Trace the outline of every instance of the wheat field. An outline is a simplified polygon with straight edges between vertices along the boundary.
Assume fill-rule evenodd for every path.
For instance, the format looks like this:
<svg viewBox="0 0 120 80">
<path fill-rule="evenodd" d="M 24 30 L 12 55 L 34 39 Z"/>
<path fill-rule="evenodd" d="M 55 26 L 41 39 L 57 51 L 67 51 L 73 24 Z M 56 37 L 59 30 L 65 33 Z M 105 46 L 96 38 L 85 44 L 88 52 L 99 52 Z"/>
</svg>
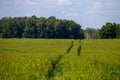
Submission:
<svg viewBox="0 0 120 80">
<path fill-rule="evenodd" d="M 120 40 L 118 39 L 107 39 L 101 40 L 103 39 L 93 40 L 82 40 L 64 39 L 0 39 L 0 80 L 120 80 Z"/>
</svg>

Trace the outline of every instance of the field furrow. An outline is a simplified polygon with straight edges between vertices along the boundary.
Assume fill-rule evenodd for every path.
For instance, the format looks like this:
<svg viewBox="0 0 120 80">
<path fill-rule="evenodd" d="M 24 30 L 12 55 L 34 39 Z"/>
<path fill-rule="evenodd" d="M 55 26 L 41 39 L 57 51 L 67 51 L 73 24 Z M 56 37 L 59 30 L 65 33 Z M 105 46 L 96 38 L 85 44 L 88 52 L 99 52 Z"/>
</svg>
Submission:
<svg viewBox="0 0 120 80">
<path fill-rule="evenodd" d="M 67 50 L 68 51 L 63 54 L 58 56 L 55 60 L 51 61 L 51 66 L 48 70 L 47 77 L 47 79 L 54 79 L 55 76 L 59 74 L 63 75 L 62 74 L 62 68 L 60 63 L 59 63 L 62 58 L 69 53 L 70 53 L 70 51 L 72 48 L 74 44 L 73 45 L 73 40 Z"/>
</svg>

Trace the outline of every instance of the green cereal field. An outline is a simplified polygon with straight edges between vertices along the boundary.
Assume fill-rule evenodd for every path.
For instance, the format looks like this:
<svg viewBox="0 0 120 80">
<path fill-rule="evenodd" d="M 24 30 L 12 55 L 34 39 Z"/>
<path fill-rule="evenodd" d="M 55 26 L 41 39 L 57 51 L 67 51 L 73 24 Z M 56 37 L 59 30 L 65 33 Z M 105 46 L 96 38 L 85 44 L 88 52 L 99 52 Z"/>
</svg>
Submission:
<svg viewBox="0 0 120 80">
<path fill-rule="evenodd" d="M 86 40 L 62 39 L 2 39 L 1 37 L 0 42 L 0 80 L 120 80 L 120 40 L 118 39 L 106 39 Z"/>
</svg>

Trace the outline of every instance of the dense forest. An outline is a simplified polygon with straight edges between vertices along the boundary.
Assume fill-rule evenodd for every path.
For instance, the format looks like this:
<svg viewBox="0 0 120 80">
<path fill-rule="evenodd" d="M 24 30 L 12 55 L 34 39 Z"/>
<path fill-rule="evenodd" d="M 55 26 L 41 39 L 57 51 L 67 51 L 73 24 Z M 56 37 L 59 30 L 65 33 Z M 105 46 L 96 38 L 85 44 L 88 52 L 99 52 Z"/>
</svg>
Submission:
<svg viewBox="0 0 120 80">
<path fill-rule="evenodd" d="M 77 39 L 83 39 L 84 37 L 84 35 L 83 30 L 82 30 L 80 25 L 71 20 L 65 20 L 57 19 L 53 16 L 52 16 L 48 18 L 43 17 L 37 18 L 35 15 L 31 17 L 17 17 L 13 18 L 9 17 L 10 18 L 5 17 L 0 20 L 0 37 L 3 38 L 58 38 L 62 39 L 63 38 L 67 39 L 69 38 L 74 39 L 72 38 Z"/>
<path fill-rule="evenodd" d="M 48 17 L 50 18 L 41 17 L 39 18 L 34 15 L 30 17 L 13 17 L 15 18 L 9 17 L 5 17 L 0 19 L 0 37 L 3 38 L 49 38 L 66 39 L 85 39 L 83 38 L 90 39 L 99 39 L 97 38 L 105 39 L 120 38 L 120 24 L 112 23 L 106 23 L 106 25 L 102 25 L 104 26 L 100 29 L 88 28 L 84 29 L 86 30 L 81 29 L 81 25 L 71 20 L 67 20 L 57 19 L 53 16 Z"/>
</svg>

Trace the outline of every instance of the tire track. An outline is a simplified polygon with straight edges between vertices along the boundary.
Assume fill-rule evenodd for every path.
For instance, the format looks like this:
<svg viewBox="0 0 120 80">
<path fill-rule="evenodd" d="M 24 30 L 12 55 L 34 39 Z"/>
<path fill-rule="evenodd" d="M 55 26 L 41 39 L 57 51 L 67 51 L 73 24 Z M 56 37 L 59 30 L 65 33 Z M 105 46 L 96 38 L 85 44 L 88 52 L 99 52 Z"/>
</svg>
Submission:
<svg viewBox="0 0 120 80">
<path fill-rule="evenodd" d="M 69 53 L 70 53 L 71 50 L 73 46 L 73 41 L 72 41 L 70 46 L 67 51 L 66 54 Z"/>
<path fill-rule="evenodd" d="M 58 73 L 62 74 L 62 66 L 61 68 L 62 64 L 59 63 L 62 57 L 63 57 L 67 54 L 70 53 L 71 50 L 74 44 L 74 42 L 72 41 L 70 46 L 68 48 L 66 52 L 67 53 L 65 53 L 62 55 L 58 56 L 55 60 L 51 61 L 51 67 L 49 67 L 48 72 L 46 76 L 47 80 L 49 80 L 55 77 Z"/>
</svg>

